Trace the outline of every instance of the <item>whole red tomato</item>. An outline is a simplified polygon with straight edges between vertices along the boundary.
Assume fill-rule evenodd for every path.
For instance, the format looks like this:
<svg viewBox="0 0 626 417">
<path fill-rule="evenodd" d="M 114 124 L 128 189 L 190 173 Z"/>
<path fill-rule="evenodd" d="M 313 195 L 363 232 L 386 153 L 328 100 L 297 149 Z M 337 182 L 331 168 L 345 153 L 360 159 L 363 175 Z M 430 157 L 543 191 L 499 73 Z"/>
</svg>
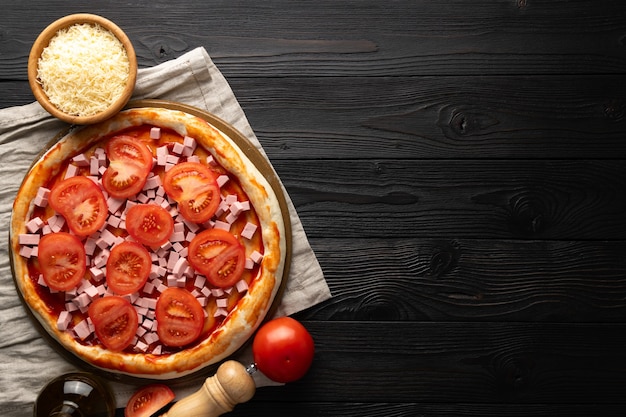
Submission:
<svg viewBox="0 0 626 417">
<path fill-rule="evenodd" d="M 256 365 L 266 376 L 274 381 L 283 383 L 292 382 L 304 376 L 310 367 L 314 354 L 314 345 L 313 338 L 303 325 L 293 318 L 287 317 L 282 317 L 270 321 L 262 326 L 257 333 L 253 342 L 253 354 Z"/>
</svg>

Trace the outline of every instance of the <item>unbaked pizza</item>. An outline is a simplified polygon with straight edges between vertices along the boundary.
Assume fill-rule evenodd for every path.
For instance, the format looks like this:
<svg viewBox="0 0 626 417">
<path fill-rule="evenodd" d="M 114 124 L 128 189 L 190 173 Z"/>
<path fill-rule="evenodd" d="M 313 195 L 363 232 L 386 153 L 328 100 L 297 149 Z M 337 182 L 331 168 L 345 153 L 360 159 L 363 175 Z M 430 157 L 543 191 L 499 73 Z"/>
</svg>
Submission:
<svg viewBox="0 0 626 417">
<path fill-rule="evenodd" d="M 178 110 L 159 107 L 131 108 L 100 124 L 75 128 L 51 146 L 33 165 L 21 185 L 14 204 L 11 228 L 11 243 L 14 278 L 25 303 L 43 327 L 65 349 L 92 366 L 113 373 L 153 379 L 170 379 L 184 376 L 218 362 L 235 352 L 248 340 L 265 317 L 280 289 L 287 256 L 286 221 L 277 192 L 232 138 L 202 117 Z"/>
</svg>

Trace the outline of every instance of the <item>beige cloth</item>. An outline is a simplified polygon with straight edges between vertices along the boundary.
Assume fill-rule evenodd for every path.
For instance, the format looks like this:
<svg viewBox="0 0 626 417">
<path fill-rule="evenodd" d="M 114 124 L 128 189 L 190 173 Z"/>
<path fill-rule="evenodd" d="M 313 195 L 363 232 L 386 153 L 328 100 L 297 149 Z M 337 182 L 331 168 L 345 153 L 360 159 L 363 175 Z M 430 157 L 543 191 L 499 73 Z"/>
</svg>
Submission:
<svg viewBox="0 0 626 417">
<path fill-rule="evenodd" d="M 46 382 L 59 375 L 76 370 L 47 344 L 26 316 L 15 289 L 10 268 L 7 244 L 0 246 L 0 416 L 23 416 L 32 414 L 32 406 L 37 394 Z M 264 153 L 261 146 L 226 80 L 211 60 L 204 48 L 197 48 L 176 59 L 151 68 L 140 69 L 133 99 L 152 98 L 164 99 L 188 104 L 213 113 L 231 124 L 241 132 Z M 21 182 L 30 165 L 45 144 L 67 126 L 52 117 L 36 103 L 0 110 L 0 235 L 7 238 L 13 200 Z M 289 196 L 286 192 L 293 232 L 293 249 L 292 262 L 286 288 L 276 315 L 290 315 L 328 299 L 331 295 L 318 262 L 309 244 L 301 223 Z M 111 383 L 119 407 L 123 407 L 136 386 Z M 174 388 L 178 400 L 199 388 L 198 384 Z M 249 350 L 237 359 L 244 363 L 248 362 L 251 356 Z M 269 381 L 260 380 L 258 385 L 267 385 Z"/>
</svg>

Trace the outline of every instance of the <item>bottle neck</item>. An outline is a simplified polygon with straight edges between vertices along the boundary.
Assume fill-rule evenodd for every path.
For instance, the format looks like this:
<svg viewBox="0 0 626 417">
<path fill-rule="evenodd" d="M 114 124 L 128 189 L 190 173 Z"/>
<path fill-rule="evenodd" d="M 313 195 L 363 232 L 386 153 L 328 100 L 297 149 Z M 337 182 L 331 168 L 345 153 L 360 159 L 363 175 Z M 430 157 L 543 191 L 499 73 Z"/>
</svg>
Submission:
<svg viewBox="0 0 626 417">
<path fill-rule="evenodd" d="M 49 417 L 84 417 L 80 410 L 78 405 L 71 401 L 65 400 L 64 402 L 50 412 Z"/>
</svg>

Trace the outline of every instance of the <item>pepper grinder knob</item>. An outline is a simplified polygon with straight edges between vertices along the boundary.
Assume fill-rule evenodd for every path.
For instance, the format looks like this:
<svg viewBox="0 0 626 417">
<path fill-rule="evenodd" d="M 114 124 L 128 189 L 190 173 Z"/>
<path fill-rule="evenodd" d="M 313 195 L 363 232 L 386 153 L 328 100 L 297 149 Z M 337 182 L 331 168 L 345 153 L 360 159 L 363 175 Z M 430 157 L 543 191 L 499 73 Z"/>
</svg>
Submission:
<svg viewBox="0 0 626 417">
<path fill-rule="evenodd" d="M 237 361 L 229 360 L 220 365 L 215 375 L 206 379 L 201 388 L 193 394 L 175 403 L 162 417 L 216 417 L 233 410 L 235 405 L 246 402 L 252 398 L 256 390 L 254 380 L 248 373 L 243 365 Z"/>
</svg>

